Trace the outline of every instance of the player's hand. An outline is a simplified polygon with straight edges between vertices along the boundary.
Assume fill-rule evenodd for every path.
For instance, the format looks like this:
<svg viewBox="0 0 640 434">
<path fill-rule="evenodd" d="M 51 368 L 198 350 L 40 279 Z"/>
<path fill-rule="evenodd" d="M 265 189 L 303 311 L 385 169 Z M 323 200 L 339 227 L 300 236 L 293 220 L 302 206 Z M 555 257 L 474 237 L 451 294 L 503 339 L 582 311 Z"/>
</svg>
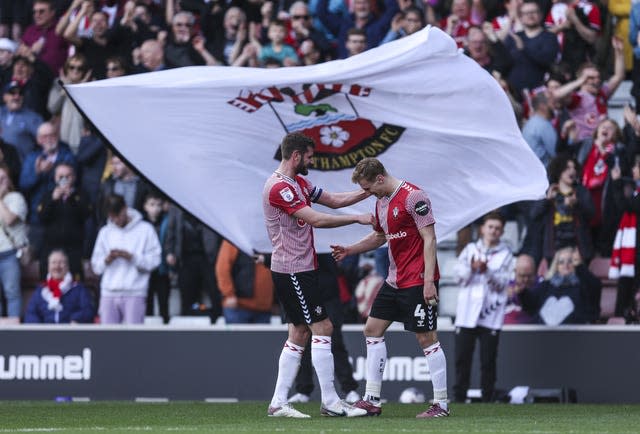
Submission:
<svg viewBox="0 0 640 434">
<path fill-rule="evenodd" d="M 423 296 L 426 303 L 431 306 L 437 306 L 439 300 L 436 289 L 435 282 L 431 281 L 425 281 L 424 285 Z"/>
<path fill-rule="evenodd" d="M 338 245 L 330 245 L 332 252 L 331 251 L 332 256 L 336 262 L 341 260 L 348 256 L 348 252 L 346 247 Z"/>
</svg>

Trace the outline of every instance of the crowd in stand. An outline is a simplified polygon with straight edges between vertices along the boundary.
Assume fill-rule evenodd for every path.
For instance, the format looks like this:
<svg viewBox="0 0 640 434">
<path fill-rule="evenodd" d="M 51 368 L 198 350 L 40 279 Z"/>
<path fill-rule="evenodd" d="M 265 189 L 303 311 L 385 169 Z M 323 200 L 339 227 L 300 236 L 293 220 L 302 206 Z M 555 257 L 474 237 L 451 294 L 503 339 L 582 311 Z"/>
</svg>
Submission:
<svg viewBox="0 0 640 434">
<path fill-rule="evenodd" d="M 548 170 L 550 187 L 544 200 L 512 204 L 500 210 L 503 217 L 518 221 L 525 234 L 508 298 L 526 309 L 506 321 L 546 322 L 539 314 L 548 295 L 572 297 L 577 313 L 564 316 L 562 323 L 597 323 L 599 291 L 586 267 L 594 257 L 612 257 L 611 273 L 620 282 L 615 314 L 631 322 L 637 319 L 638 212 L 637 192 L 640 180 L 640 123 L 634 107 L 640 99 L 640 3 L 618 0 L 321 0 L 297 1 L 231 0 L 4 0 L 0 2 L 0 204 L 0 281 L 3 287 L 0 314 L 32 322 L 93 322 L 98 315 L 102 322 L 139 322 L 154 311 L 153 296 L 157 297 L 160 316 L 168 323 L 170 287 L 180 287 L 182 315 L 226 316 L 227 321 L 268 321 L 273 303 L 273 290 L 264 264 L 239 251 L 184 210 L 173 205 L 107 148 L 63 91 L 62 85 L 193 65 L 227 65 L 271 68 L 310 65 L 347 57 L 407 36 L 429 25 L 439 27 L 453 38 L 461 49 L 497 80 L 509 98 L 528 144 Z M 607 101 L 626 77 L 635 83 L 624 111 L 624 126 L 608 117 Z M 351 261 L 340 265 L 336 283 L 344 305 L 354 306 L 353 289 L 361 275 Z M 21 306 L 21 274 L 29 260 L 38 261 L 41 282 L 28 306 Z M 88 269 L 102 277 L 100 293 L 87 298 L 82 282 Z M 534 275 L 550 274 L 536 286 Z M 461 248 L 472 239 L 461 233 Z"/>
</svg>

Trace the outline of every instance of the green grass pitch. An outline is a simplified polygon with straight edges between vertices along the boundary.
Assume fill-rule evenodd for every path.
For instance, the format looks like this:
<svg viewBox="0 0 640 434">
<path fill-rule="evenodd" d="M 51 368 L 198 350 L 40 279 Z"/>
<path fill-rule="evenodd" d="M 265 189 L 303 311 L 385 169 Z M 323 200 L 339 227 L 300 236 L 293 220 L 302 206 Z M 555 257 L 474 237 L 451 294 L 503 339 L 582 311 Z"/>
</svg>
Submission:
<svg viewBox="0 0 640 434">
<path fill-rule="evenodd" d="M 280 433 L 295 432 L 318 433 L 389 433 L 393 432 L 412 433 L 548 433 L 640 433 L 640 405 L 533 404 L 525 405 L 489 404 L 451 405 L 452 415 L 448 418 L 429 420 L 416 420 L 415 415 L 424 409 L 426 405 L 385 404 L 381 417 L 347 418 L 319 417 L 319 403 L 299 404 L 295 407 L 310 414 L 313 418 L 301 420 L 266 417 L 267 402 L 244 402 L 231 404 L 195 402 L 145 403 L 121 402 L 96 402 L 0 401 L 0 433 L 63 433 L 161 432 L 192 433 L 220 432 L 237 433 Z"/>
</svg>

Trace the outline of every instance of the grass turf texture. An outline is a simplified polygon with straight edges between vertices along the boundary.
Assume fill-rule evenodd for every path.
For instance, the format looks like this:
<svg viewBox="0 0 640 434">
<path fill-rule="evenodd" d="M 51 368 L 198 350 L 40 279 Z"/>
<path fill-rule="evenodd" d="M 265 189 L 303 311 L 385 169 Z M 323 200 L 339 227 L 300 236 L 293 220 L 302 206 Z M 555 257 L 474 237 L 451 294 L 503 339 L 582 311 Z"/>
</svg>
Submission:
<svg viewBox="0 0 640 434">
<path fill-rule="evenodd" d="M 319 417 L 319 403 L 297 404 L 296 408 L 311 415 L 311 419 L 270 418 L 266 416 L 267 402 L 246 402 L 231 404 L 192 402 L 148 403 L 118 402 L 91 402 L 61 403 L 42 401 L 0 401 L 0 433 L 29 432 L 71 432 L 75 433 L 108 432 L 186 432 L 190 433 L 209 432 L 249 433 L 296 432 L 321 433 L 385 433 L 389 432 L 472 433 L 640 433 L 640 405 L 533 404 L 525 405 L 490 404 L 451 405 L 452 417 L 429 420 L 416 420 L 415 415 L 425 409 L 426 405 L 385 404 L 381 417 L 345 418 Z"/>
</svg>

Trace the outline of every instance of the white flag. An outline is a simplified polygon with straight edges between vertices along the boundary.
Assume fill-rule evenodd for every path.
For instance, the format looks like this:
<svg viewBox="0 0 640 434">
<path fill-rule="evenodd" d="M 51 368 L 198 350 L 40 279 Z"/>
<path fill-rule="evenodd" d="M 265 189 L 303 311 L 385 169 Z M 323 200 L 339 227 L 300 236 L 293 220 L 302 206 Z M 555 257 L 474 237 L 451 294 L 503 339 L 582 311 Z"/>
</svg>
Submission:
<svg viewBox="0 0 640 434">
<path fill-rule="evenodd" d="M 100 81 L 66 87 L 74 101 L 123 156 L 170 197 L 243 250 L 272 251 L 263 220 L 262 193 L 264 182 L 278 165 L 277 148 L 286 132 L 300 131 L 316 140 L 314 167 L 307 176 L 313 184 L 333 193 L 358 188 L 349 180 L 355 163 L 367 155 L 379 158 L 391 174 L 422 187 L 431 198 L 438 237 L 447 236 L 490 210 L 515 201 L 541 198 L 547 187 L 545 169 L 522 138 L 508 99 L 492 77 L 458 50 L 453 40 L 437 28 L 427 28 L 417 33 L 350 58 L 313 66 L 272 69 L 221 67 L 190 67 Z M 316 247 L 320 253 L 329 251 L 329 244 L 354 242 L 372 230 L 368 227 L 352 225 L 340 229 L 315 229 Z M 349 208 L 333 211 L 316 205 L 322 211 L 340 213 L 374 212 L 373 197 Z"/>
</svg>

